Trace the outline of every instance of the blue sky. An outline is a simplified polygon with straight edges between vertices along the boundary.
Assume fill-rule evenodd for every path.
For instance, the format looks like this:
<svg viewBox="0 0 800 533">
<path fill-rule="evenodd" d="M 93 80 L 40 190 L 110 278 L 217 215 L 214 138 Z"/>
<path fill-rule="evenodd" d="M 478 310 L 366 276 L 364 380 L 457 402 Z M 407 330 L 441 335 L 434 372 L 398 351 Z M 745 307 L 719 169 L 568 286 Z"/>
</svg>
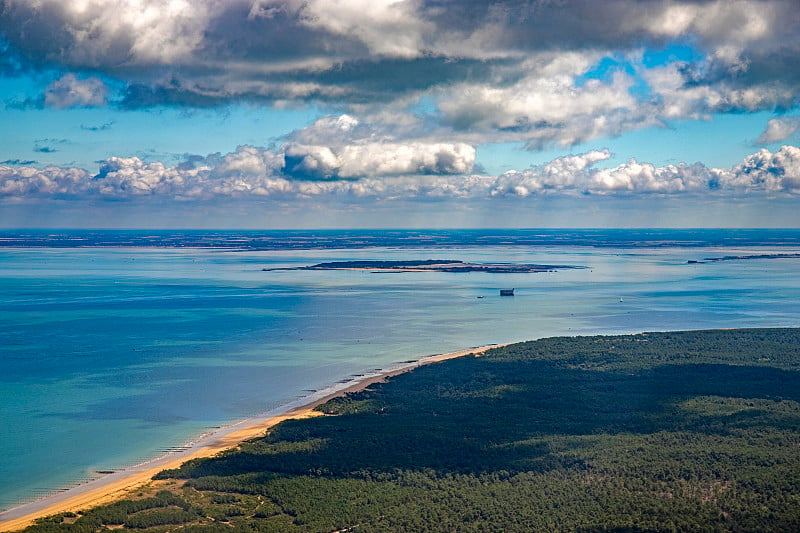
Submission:
<svg viewBox="0 0 800 533">
<path fill-rule="evenodd" d="M 551 226 L 797 227 L 800 186 L 800 16 L 793 1 L 656 1 L 480 2 L 328 0 L 205 0 L 105 0 L 43 1 L 0 0 L 0 227 L 542 227 Z"/>
</svg>

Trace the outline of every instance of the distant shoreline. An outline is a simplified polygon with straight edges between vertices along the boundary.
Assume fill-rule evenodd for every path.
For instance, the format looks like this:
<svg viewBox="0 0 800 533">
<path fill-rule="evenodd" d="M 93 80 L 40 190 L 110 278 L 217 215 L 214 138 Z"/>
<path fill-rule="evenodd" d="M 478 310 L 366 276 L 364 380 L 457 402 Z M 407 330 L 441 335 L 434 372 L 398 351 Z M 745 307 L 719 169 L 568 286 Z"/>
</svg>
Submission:
<svg viewBox="0 0 800 533">
<path fill-rule="evenodd" d="M 232 251 L 356 249 L 379 247 L 397 248 L 487 246 L 581 246 L 605 248 L 714 247 L 769 246 L 779 248 L 800 246 L 800 228 L 534 228 L 512 229 L 507 228 L 395 229 L 357 228 L 289 230 L 285 229 L 258 230 L 192 229 L 112 229 L 18 228 L 0 230 L 0 247 L 50 247 L 63 248 L 102 247 L 191 248 L 224 249 Z"/>
<path fill-rule="evenodd" d="M 729 261 L 751 260 L 762 259 L 800 259 L 800 253 L 769 253 L 771 254 L 740 255 L 734 256 L 712 257 L 705 258 L 701 260 L 688 260 L 686 264 L 699 264 L 716 262 Z"/>
<path fill-rule="evenodd" d="M 491 349 L 506 346 L 507 344 L 491 344 L 430 356 L 395 364 L 378 372 L 358 376 L 351 380 L 340 382 L 295 401 L 262 416 L 248 419 L 222 428 L 197 440 L 184 449 L 99 478 L 58 493 L 17 506 L 0 513 L 0 531 L 15 531 L 33 524 L 36 519 L 60 513 L 82 510 L 115 501 L 151 482 L 153 476 L 162 470 L 176 468 L 188 460 L 213 456 L 246 440 L 263 436 L 268 429 L 287 419 L 322 416 L 315 408 L 335 397 L 362 390 L 374 384 L 424 365 L 473 354 L 481 354 Z"/>
</svg>

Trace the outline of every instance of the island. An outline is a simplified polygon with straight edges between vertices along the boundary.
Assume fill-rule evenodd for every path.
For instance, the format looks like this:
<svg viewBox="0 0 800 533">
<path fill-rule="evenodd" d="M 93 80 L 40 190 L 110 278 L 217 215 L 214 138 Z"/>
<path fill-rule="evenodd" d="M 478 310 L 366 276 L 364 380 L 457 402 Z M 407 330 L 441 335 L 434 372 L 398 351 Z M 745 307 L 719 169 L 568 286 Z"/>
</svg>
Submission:
<svg viewBox="0 0 800 533">
<path fill-rule="evenodd" d="M 587 267 L 570 265 L 526 264 L 502 263 L 477 263 L 443 259 L 427 259 L 425 260 L 407 260 L 403 261 L 387 260 L 363 260 L 328 262 L 308 266 L 273 268 L 263 268 L 262 271 L 300 270 L 344 270 L 367 271 L 376 273 L 385 272 L 437 272 L 460 273 L 472 272 L 495 273 L 528 273 L 551 272 L 566 269 L 582 269 Z"/>
<path fill-rule="evenodd" d="M 556 337 L 509 345 L 426 365 L 332 398 L 314 408 L 318 416 L 285 420 L 261 435 L 208 459 L 196 459 L 157 474 L 151 484 L 114 503 L 79 512 L 67 512 L 42 519 L 26 532 L 84 533 L 121 529 L 152 532 L 179 531 L 190 533 L 243 531 L 276 532 L 357 531 L 414 532 L 418 531 L 605 532 L 684 531 L 800 531 L 800 328 L 689 331 L 602 336 Z"/>
<path fill-rule="evenodd" d="M 702 260 L 688 260 L 686 264 L 701 264 L 714 262 L 747 260 L 766 259 L 800 259 L 800 253 L 770 253 L 768 254 L 757 254 L 715 257 L 709 257 Z"/>
</svg>

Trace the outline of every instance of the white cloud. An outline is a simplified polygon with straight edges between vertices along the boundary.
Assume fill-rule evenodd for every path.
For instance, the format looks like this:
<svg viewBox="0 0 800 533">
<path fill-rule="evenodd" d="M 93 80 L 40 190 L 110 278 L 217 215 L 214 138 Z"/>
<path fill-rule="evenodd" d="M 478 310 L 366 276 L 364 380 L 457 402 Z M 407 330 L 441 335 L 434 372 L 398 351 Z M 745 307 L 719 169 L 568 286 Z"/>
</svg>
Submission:
<svg viewBox="0 0 800 533">
<path fill-rule="evenodd" d="M 704 166 L 670 165 L 663 167 L 656 167 L 649 163 L 641 163 L 633 159 L 612 169 L 604 169 L 593 173 L 587 190 L 591 192 L 601 192 L 624 191 L 654 193 L 676 193 L 686 191 L 699 191 L 708 190 L 709 176 L 708 170 Z"/>
<path fill-rule="evenodd" d="M 556 54 L 548 53 L 525 62 L 522 71 L 527 74 L 514 84 L 507 86 L 498 86 L 489 83 L 480 85 L 466 84 L 457 88 L 440 101 L 439 107 L 447 120 L 465 128 L 496 129 L 512 129 L 539 123 L 559 124 L 579 116 L 597 114 L 620 108 L 631 108 L 635 102 L 628 92 L 630 81 L 624 74 L 617 75 L 610 85 L 590 79 L 584 87 L 575 86 L 575 76 L 582 74 L 601 56 L 597 54 L 560 53 Z"/>
<path fill-rule="evenodd" d="M 111 0 L 39 0 L 33 3 L 22 0 L 7 0 L 8 12 L 21 11 L 43 26 L 53 25 L 51 60 L 61 60 L 68 64 L 100 68 L 116 65 L 166 64 L 187 60 L 202 42 L 205 27 L 220 1 L 160 0 L 145 1 Z"/>
<path fill-rule="evenodd" d="M 768 144 L 783 141 L 794 134 L 800 127 L 800 117 L 782 117 L 769 120 L 766 129 L 758 138 L 756 142 L 760 144 Z"/>
<path fill-rule="evenodd" d="M 413 143 L 402 143 L 398 144 L 347 145 L 340 153 L 341 166 L 340 175 L 344 177 L 405 175 L 410 174 L 463 174 L 471 171 L 474 163 L 476 152 L 473 147 L 462 143 L 437 143 L 433 144 Z"/>
<path fill-rule="evenodd" d="M 769 192 L 790 192 L 795 194 L 800 193 L 800 148 L 793 146 L 782 146 L 777 152 L 773 153 L 765 149 L 746 157 L 742 163 L 734 167 L 731 172 L 724 177 L 724 184 L 729 186 L 747 190 L 761 190 Z"/>
<path fill-rule="evenodd" d="M 372 54 L 396 57 L 411 58 L 419 56 L 423 50 L 423 35 L 432 33 L 436 29 L 433 25 L 423 20 L 417 10 L 418 2 L 407 0 L 376 1 L 372 0 L 311 0 L 303 3 L 300 13 L 300 20 L 309 27 L 323 29 L 334 34 L 346 37 L 356 37 L 367 46 Z"/>
<path fill-rule="evenodd" d="M 797 194 L 800 190 L 800 148 L 785 146 L 774 154 L 766 150 L 749 156 L 740 164 L 730 169 L 710 168 L 698 163 L 692 165 L 682 164 L 659 167 L 632 159 L 625 163 L 612 168 L 594 169 L 592 165 L 611 156 L 607 151 L 593 151 L 578 155 L 558 158 L 545 165 L 523 171 L 509 171 L 498 177 L 490 190 L 493 196 L 525 196 L 556 193 L 577 194 L 721 194 L 746 192 Z"/>
<path fill-rule="evenodd" d="M 333 143 L 344 144 L 351 142 L 356 138 L 365 138 L 371 135 L 372 131 L 365 127 L 361 127 L 361 121 L 349 114 L 327 115 L 316 120 L 312 125 L 293 132 L 289 135 L 291 141 L 298 144 L 313 145 L 320 145 Z"/>
<path fill-rule="evenodd" d="M 203 169 L 179 169 L 175 167 L 166 167 L 162 162 L 145 163 L 136 157 L 124 158 L 112 157 L 102 164 L 98 174 L 89 185 L 91 190 L 101 195 L 125 197 L 151 195 L 196 196 L 204 184 L 198 177 Z"/>
<path fill-rule="evenodd" d="M 239 146 L 235 152 L 225 155 L 221 162 L 215 169 L 217 173 L 224 175 L 238 175 L 261 176 L 273 175 L 279 172 L 284 165 L 284 157 L 271 151 L 263 150 L 250 146 Z"/>
<path fill-rule="evenodd" d="M 599 137 L 619 135 L 631 129 L 660 124 L 651 105 L 640 102 L 629 92 L 634 82 L 632 75 L 619 71 L 613 74 L 608 82 L 590 78 L 578 85 L 575 78 L 584 74 L 602 55 L 595 52 L 587 53 L 546 53 L 526 61 L 519 80 L 507 86 L 464 84 L 442 96 L 438 104 L 445 121 L 453 126 L 458 133 L 467 132 L 482 134 L 484 139 L 525 142 L 529 149 L 537 149 L 554 144 L 567 147 Z"/>
<path fill-rule="evenodd" d="M 463 174 L 471 171 L 474 163 L 476 152 L 472 146 L 462 143 L 370 143 L 357 145 L 346 145 L 342 147 L 291 144 L 285 148 L 286 172 L 290 175 L 315 179 L 348 178 L 418 174 Z"/>
<path fill-rule="evenodd" d="M 694 33 L 710 40 L 744 42 L 754 41 L 766 37 L 777 13 L 776 10 L 765 9 L 763 3 L 744 0 L 717 0 L 703 3 L 688 2 L 662 3 L 660 10 L 656 8 L 652 16 L 644 21 L 648 30 L 654 34 L 672 37 L 678 37 Z"/>
<path fill-rule="evenodd" d="M 107 99 L 108 89 L 101 79 L 94 77 L 83 79 L 78 79 L 73 73 L 67 73 L 59 79 L 53 82 L 46 88 L 44 102 L 46 106 L 58 108 L 85 107 L 92 107 L 105 106 Z"/>
<path fill-rule="evenodd" d="M 329 179 L 337 177 L 338 172 L 342 166 L 338 156 L 332 151 L 330 147 L 314 145 L 299 145 L 293 144 L 286 147 L 285 154 L 285 158 L 286 172 L 291 175 L 313 179 Z"/>
<path fill-rule="evenodd" d="M 76 168 L 48 167 L 41 169 L 30 167 L 15 168 L 8 166 L 0 166 L 0 197 L 21 198 L 32 196 L 53 196 L 79 194 L 84 193 L 87 189 L 90 177 L 89 173 L 85 170 Z"/>
<path fill-rule="evenodd" d="M 498 177 L 492 188 L 492 195 L 507 195 L 528 196 L 532 194 L 549 191 L 582 190 L 587 189 L 588 169 L 597 162 L 610 158 L 611 154 L 606 150 L 599 151 L 595 150 L 584 154 L 567 156 L 555 159 L 543 166 L 522 171 L 509 171 Z"/>
</svg>

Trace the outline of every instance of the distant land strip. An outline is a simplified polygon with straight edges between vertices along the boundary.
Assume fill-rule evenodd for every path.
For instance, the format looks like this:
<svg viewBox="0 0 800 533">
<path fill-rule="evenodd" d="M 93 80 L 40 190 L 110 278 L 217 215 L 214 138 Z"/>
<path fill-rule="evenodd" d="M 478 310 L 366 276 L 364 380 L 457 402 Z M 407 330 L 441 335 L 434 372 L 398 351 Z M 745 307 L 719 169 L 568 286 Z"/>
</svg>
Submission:
<svg viewBox="0 0 800 533">
<path fill-rule="evenodd" d="M 549 272 L 566 269 L 582 269 L 587 267 L 566 265 L 526 264 L 502 263 L 474 263 L 457 260 L 430 259 L 426 260 L 389 261 L 373 260 L 367 260 L 328 262 L 307 266 L 275 268 L 264 268 L 263 271 L 296 270 L 365 270 L 373 272 L 448 272 L 455 273 L 474 272 L 497 273 L 530 273 Z"/>
<path fill-rule="evenodd" d="M 736 256 L 726 256 L 714 258 L 705 258 L 701 261 L 697 260 L 691 260 L 687 261 L 687 264 L 701 264 L 709 262 L 731 261 L 759 259 L 796 259 L 800 258 L 800 253 L 775 253 L 771 254 L 740 255 Z"/>
</svg>

